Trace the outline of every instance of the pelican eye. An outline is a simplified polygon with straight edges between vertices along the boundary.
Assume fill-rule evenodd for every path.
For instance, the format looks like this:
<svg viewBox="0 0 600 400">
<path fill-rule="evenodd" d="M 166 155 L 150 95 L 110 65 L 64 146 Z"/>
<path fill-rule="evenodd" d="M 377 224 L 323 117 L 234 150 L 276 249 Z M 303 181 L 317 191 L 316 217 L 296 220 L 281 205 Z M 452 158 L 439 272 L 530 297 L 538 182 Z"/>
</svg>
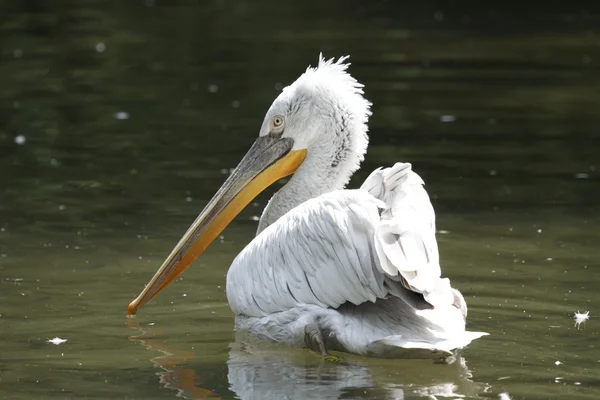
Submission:
<svg viewBox="0 0 600 400">
<path fill-rule="evenodd" d="M 274 116 L 271 121 L 273 130 L 277 132 L 278 132 L 282 131 L 284 124 L 284 120 L 283 116 Z"/>
</svg>

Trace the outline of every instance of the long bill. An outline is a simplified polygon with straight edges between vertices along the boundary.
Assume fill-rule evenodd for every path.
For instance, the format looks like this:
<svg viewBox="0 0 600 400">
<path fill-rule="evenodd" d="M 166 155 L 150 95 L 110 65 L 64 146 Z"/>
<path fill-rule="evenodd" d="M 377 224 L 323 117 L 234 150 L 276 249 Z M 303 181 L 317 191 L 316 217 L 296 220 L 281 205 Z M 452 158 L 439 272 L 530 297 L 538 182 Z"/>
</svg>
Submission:
<svg viewBox="0 0 600 400">
<path fill-rule="evenodd" d="M 289 138 L 283 138 L 267 135 L 259 137 L 226 181 L 199 215 L 138 297 L 129 304 L 127 311 L 129 315 L 134 314 L 144 305 L 188 268 L 193 261 L 204 252 L 207 247 L 245 206 L 267 187 L 279 179 L 292 174 L 301 164 L 305 160 L 306 150 L 292 150 L 294 141 Z"/>
</svg>

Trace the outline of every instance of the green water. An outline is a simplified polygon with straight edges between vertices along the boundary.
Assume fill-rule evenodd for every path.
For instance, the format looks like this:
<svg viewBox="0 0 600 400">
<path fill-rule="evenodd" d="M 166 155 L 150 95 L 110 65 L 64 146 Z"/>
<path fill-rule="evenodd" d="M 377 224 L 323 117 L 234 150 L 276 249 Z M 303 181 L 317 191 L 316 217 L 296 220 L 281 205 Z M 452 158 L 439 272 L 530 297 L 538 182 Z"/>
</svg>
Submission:
<svg viewBox="0 0 600 400">
<path fill-rule="evenodd" d="M 0 395 L 1 399 L 165 399 L 169 398 L 322 399 L 373 399 L 494 398 L 507 391 L 513 399 L 600 399 L 600 289 L 599 215 L 600 179 L 600 33 L 600 13 L 594 2 L 532 8 L 472 2 L 450 7 L 412 2 L 311 1 L 286 5 L 281 2 L 168 1 L 5 1 L 0 1 Z M 374 102 L 369 153 L 350 186 L 356 187 L 374 167 L 408 160 L 425 181 L 438 215 L 439 240 L 443 270 L 469 302 L 469 329 L 491 333 L 463 350 L 453 366 L 424 361 L 382 360 L 347 356 L 350 366 L 324 363 L 313 353 L 257 343 L 235 334 L 224 291 L 227 265 L 253 236 L 258 216 L 275 187 L 242 213 L 186 274 L 130 320 L 124 311 L 254 139 L 266 110 L 280 89 L 316 61 L 319 50 L 330 56 L 351 54 L 351 72 L 366 85 L 366 96 Z M 590 320 L 577 329 L 572 318 L 575 311 L 590 311 Z M 56 337 L 68 340 L 58 346 L 47 342 Z"/>
</svg>

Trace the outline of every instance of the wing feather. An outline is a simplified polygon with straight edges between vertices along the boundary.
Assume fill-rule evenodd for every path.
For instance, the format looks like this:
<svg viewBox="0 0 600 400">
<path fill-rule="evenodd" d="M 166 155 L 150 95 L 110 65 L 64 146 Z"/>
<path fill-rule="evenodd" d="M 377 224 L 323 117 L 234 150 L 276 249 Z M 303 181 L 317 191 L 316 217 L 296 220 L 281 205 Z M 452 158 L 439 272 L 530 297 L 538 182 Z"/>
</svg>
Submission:
<svg viewBox="0 0 600 400">
<path fill-rule="evenodd" d="M 358 304 L 384 297 L 387 293 L 383 284 L 383 277 L 374 261 L 372 242 L 375 224 L 379 218 L 378 208 L 379 202 L 366 192 L 361 190 L 331 192 L 307 202 L 289 212 L 258 235 L 236 258 L 228 272 L 227 285 L 228 298 L 234 312 L 250 316 L 260 316 L 287 309 L 292 305 L 309 304 L 336 308 L 346 302 Z M 251 300 L 251 293 L 262 293 Z"/>
<path fill-rule="evenodd" d="M 259 317 L 304 304 L 311 304 L 326 308 L 336 308 L 347 302 L 357 305 L 389 296 L 397 296 L 416 309 L 431 308 L 430 306 L 454 304 L 466 313 L 464 301 L 441 275 L 435 231 L 435 215 L 421 178 L 411 170 L 411 164 L 396 163 L 392 168 L 374 170 L 359 190 L 345 190 L 328 193 L 306 202 L 290 211 L 259 234 L 236 258 L 228 272 L 227 293 L 232 310 L 237 314 Z"/>
<path fill-rule="evenodd" d="M 399 275 L 403 278 L 399 281 L 409 290 L 421 294 L 430 305 L 454 304 L 456 298 L 447 278 L 442 280 L 437 242 L 435 236 L 435 214 L 427 193 L 423 187 L 424 183 L 420 176 L 413 172 L 410 163 L 397 163 L 393 167 L 376 171 L 377 178 L 369 176 L 366 182 L 378 179 L 383 188 L 372 189 L 372 185 L 363 186 L 388 206 L 382 214 L 381 222 L 376 226 L 375 240 L 379 261 L 389 276 Z M 460 308 L 466 308 L 466 304 L 456 304 Z"/>
</svg>

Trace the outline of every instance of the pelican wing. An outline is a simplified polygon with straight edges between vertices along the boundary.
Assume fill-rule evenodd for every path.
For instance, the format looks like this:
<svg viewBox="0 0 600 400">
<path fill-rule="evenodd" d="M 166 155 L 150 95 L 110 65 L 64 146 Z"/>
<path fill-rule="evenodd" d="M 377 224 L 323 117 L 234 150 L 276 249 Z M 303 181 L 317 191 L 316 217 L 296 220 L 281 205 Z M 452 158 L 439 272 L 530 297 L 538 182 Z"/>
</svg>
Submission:
<svg viewBox="0 0 600 400">
<path fill-rule="evenodd" d="M 360 187 L 385 203 L 387 207 L 382 213 L 380 222 L 377 226 L 374 240 L 382 269 L 391 276 L 400 275 L 399 280 L 405 288 L 413 292 L 422 294 L 427 302 L 433 305 L 454 303 L 466 315 L 466 304 L 459 292 L 452 289 L 448 279 L 441 279 L 438 248 L 436 239 L 435 214 L 428 195 L 424 187 L 424 183 L 420 176 L 412 172 L 410 163 L 396 163 L 393 167 L 375 170 Z"/>
<path fill-rule="evenodd" d="M 300 304 L 312 304 L 327 308 L 336 308 L 346 302 L 358 304 L 385 296 L 387 292 L 383 286 L 383 276 L 377 268 L 376 255 L 372 239 L 374 233 L 373 222 L 379 219 L 379 202 L 365 191 L 355 190 L 332 192 L 304 203 L 286 214 L 258 235 L 237 257 L 229 270 L 227 280 L 227 291 L 230 304 L 235 313 L 251 316 L 262 316 L 294 307 Z"/>
<path fill-rule="evenodd" d="M 410 164 L 397 163 L 393 168 L 375 170 L 359 190 L 344 190 L 328 193 L 306 202 L 290 211 L 262 232 L 237 256 L 228 273 L 227 282 L 228 299 L 234 313 L 255 317 L 264 316 L 304 304 L 311 304 L 326 308 L 336 308 L 345 303 L 360 304 L 391 296 L 399 297 L 416 310 L 444 304 L 453 304 L 455 297 L 447 279 L 441 279 L 435 235 L 434 213 L 420 177 L 411 171 Z"/>
</svg>

